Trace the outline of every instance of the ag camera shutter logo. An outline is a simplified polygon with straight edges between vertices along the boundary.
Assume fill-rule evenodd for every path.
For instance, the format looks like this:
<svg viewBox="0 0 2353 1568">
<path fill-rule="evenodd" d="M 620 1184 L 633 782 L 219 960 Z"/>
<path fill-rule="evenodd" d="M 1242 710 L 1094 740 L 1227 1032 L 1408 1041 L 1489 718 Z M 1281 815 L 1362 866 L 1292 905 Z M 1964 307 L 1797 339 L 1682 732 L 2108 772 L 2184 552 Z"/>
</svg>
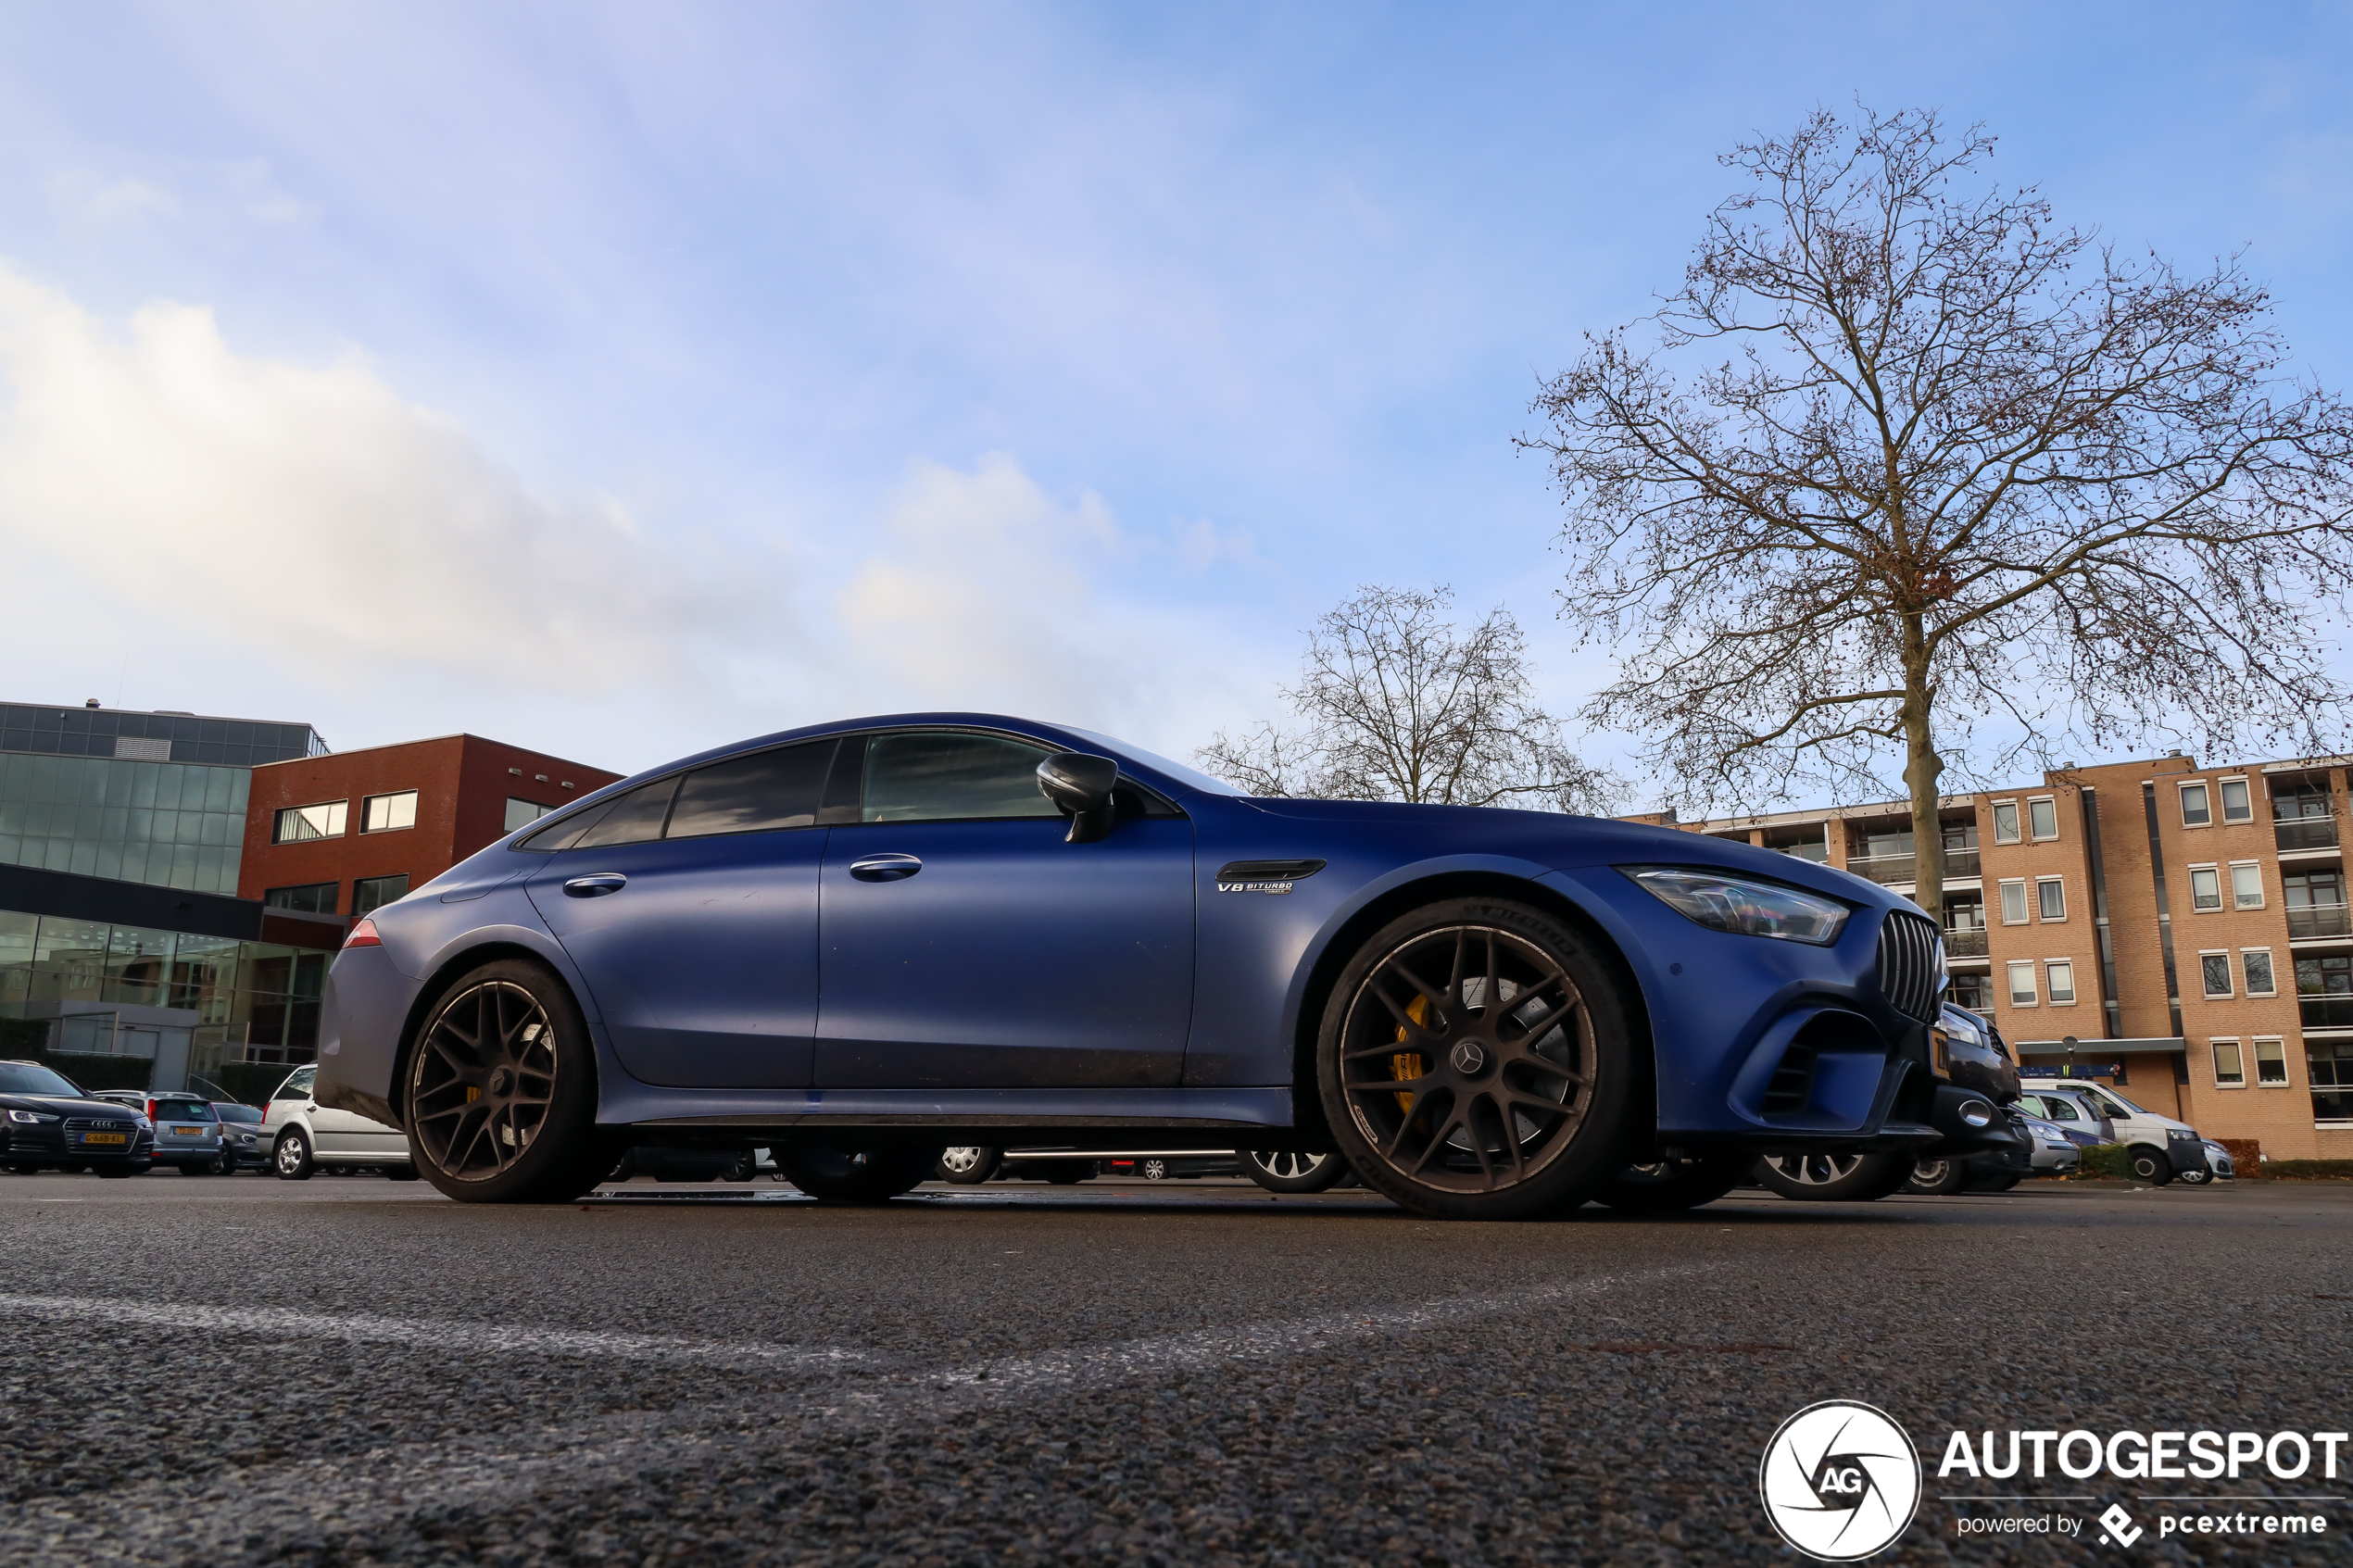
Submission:
<svg viewBox="0 0 2353 1568">
<path fill-rule="evenodd" d="M 1911 1524 L 1921 1498 L 1923 1472 L 1917 1449 L 1899 1424 L 1874 1407 L 1856 1401 L 1831 1400 L 1810 1405 L 1785 1421 L 1768 1443 L 1759 1470 L 1759 1494 L 1768 1520 L 1786 1541 L 1803 1554 L 1822 1562 L 1851 1562 L 1880 1551 L 1896 1540 Z"/>
</svg>

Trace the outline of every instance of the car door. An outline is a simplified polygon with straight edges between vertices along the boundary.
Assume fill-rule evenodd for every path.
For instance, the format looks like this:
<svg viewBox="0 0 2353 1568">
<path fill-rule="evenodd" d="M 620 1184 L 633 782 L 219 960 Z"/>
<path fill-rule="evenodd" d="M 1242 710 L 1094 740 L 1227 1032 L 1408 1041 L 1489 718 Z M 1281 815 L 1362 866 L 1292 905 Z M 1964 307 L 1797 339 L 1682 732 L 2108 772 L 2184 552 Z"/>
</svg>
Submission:
<svg viewBox="0 0 2353 1568">
<path fill-rule="evenodd" d="M 817 996 L 818 878 L 825 831 L 816 823 L 819 797 L 837 744 L 832 738 L 738 755 L 634 790 L 554 831 L 547 867 L 530 875 L 527 895 L 581 972 L 623 1068 L 648 1085 L 698 1087 L 800 1087 L 810 1084 Z"/>
<path fill-rule="evenodd" d="M 856 765 L 856 789 L 829 792 L 829 800 L 855 801 L 854 820 L 830 828 L 821 884 L 822 979 L 814 1082 L 823 1088 L 1058 1088 L 1174 1086 L 1179 1082 L 1190 1010 L 1193 950 L 1192 823 L 1173 806 L 1123 781 L 1115 826 L 1096 843 L 1065 843 L 1068 822 L 1038 791 L 1035 769 L 1051 752 L 1036 744 L 976 731 L 887 731 L 846 744 L 842 765 Z"/>
</svg>

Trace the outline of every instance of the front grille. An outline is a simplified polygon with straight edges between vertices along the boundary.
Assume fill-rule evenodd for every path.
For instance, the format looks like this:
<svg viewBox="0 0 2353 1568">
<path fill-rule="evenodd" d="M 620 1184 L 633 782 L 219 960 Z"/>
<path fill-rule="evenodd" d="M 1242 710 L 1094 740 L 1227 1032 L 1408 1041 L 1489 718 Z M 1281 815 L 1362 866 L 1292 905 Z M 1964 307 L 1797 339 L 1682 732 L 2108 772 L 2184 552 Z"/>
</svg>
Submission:
<svg viewBox="0 0 2353 1568">
<path fill-rule="evenodd" d="M 70 1140 L 79 1144 L 82 1135 L 94 1132 L 118 1133 L 128 1135 L 126 1143 L 120 1147 L 127 1151 L 137 1144 L 136 1124 L 131 1121 L 109 1118 L 73 1117 L 66 1120 L 64 1124 Z"/>
<path fill-rule="evenodd" d="M 1802 1112 L 1808 1107 L 1818 1052 L 1808 1046 L 1793 1043 L 1785 1051 L 1761 1097 L 1760 1109 L 1767 1115 Z"/>
<path fill-rule="evenodd" d="M 1898 1011 L 1924 1022 L 1932 1022 L 1939 1012 L 1939 931 L 1928 918 L 1896 911 L 1889 914 L 1881 926 L 1877 951 L 1879 985 L 1882 997 Z"/>
</svg>

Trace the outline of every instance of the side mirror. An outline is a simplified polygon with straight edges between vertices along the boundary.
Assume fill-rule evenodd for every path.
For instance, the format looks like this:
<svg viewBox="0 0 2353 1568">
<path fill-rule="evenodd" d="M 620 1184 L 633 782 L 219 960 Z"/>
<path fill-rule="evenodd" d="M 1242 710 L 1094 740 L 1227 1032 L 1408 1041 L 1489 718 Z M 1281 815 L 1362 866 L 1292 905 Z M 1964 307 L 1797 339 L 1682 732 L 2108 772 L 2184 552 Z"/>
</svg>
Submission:
<svg viewBox="0 0 2353 1568">
<path fill-rule="evenodd" d="M 1048 758 L 1036 769 L 1040 792 L 1071 820 L 1066 843 L 1093 843 L 1108 835 L 1114 820 L 1113 795 L 1118 775 L 1118 764 L 1111 759 L 1076 752 L 1062 752 Z"/>
</svg>

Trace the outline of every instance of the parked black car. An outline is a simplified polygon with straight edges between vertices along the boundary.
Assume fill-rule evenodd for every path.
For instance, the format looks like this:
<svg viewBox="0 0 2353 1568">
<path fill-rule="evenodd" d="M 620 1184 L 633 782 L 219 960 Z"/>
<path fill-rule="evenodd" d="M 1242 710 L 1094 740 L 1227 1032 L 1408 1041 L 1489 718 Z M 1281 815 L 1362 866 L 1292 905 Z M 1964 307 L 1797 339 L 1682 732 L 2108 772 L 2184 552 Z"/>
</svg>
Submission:
<svg viewBox="0 0 2353 1568">
<path fill-rule="evenodd" d="M 33 1173 L 44 1169 L 93 1170 L 102 1176 L 127 1176 L 149 1170 L 155 1152 L 152 1123 L 132 1108 L 91 1098 L 61 1074 L 38 1063 L 18 1060 L 0 1061 L 0 1163 L 17 1173 Z"/>
</svg>

